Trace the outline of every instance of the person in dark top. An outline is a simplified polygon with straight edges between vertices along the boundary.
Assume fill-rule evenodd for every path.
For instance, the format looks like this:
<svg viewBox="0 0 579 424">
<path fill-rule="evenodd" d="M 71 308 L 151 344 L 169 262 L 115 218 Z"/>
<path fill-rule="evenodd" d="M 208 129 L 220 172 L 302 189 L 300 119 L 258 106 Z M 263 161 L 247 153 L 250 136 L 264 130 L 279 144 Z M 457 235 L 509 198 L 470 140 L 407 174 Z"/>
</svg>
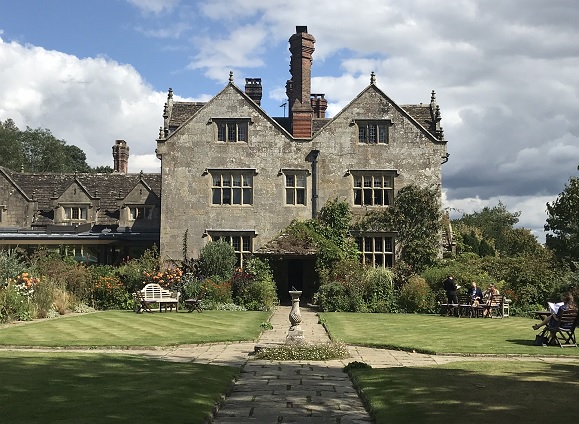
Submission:
<svg viewBox="0 0 579 424">
<path fill-rule="evenodd" d="M 445 279 L 443 283 L 443 287 L 446 293 L 449 305 L 450 304 L 458 304 L 457 291 L 460 287 L 460 286 L 456 284 L 452 276 L 453 275 L 448 275 L 446 279 Z"/>
<path fill-rule="evenodd" d="M 482 291 L 479 286 L 477 288 L 477 283 L 473 281 L 471 284 L 471 286 L 468 290 L 468 294 L 470 298 L 471 304 L 478 304 L 482 301 L 483 295 Z"/>
<path fill-rule="evenodd" d="M 547 316 L 541 323 L 533 325 L 532 327 L 535 331 L 546 325 L 549 329 L 555 331 L 563 311 L 576 308 L 573 297 L 571 293 L 565 293 L 561 299 L 563 303 L 559 308 L 557 312 Z"/>
</svg>

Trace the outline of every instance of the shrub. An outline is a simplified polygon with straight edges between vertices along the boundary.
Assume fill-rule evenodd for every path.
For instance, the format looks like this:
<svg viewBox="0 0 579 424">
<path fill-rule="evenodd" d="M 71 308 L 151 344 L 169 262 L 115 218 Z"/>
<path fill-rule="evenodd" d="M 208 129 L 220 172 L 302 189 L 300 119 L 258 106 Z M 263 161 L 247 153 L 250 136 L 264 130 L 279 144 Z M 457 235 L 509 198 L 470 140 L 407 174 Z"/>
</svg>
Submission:
<svg viewBox="0 0 579 424">
<path fill-rule="evenodd" d="M 125 288 L 128 293 L 132 293 L 144 287 L 145 273 L 152 275 L 156 274 L 160 269 L 160 264 L 157 247 L 153 245 L 153 248 L 146 250 L 140 258 L 128 260 L 122 264 L 116 269 L 116 273 L 119 277 Z M 106 275 L 111 275 L 107 273 Z"/>
<path fill-rule="evenodd" d="M 0 287 L 7 285 L 9 280 L 13 279 L 23 271 L 26 267 L 22 259 L 21 255 L 17 252 L 9 252 L 2 250 L 0 253 Z"/>
<path fill-rule="evenodd" d="M 247 263 L 246 270 L 237 269 L 231 280 L 232 284 L 233 296 L 235 303 L 243 306 L 249 310 L 270 310 L 278 303 L 276 286 L 271 269 L 268 263 L 257 258 L 252 258 Z"/>
<path fill-rule="evenodd" d="M 429 313 L 433 311 L 435 306 L 434 297 L 433 293 L 426 280 L 418 276 L 414 276 L 409 278 L 408 282 L 401 287 L 399 300 L 400 308 L 409 313 Z"/>
<path fill-rule="evenodd" d="M 64 290 L 66 290 L 78 298 L 86 298 L 90 292 L 90 274 L 85 265 L 77 263 L 72 257 L 63 256 L 57 251 L 48 250 L 43 248 L 36 251 L 31 258 L 31 266 L 37 274 L 45 276 L 54 283 L 59 285 Z"/>
<path fill-rule="evenodd" d="M 18 320 L 28 320 L 32 319 L 30 308 L 31 303 L 30 302 L 28 290 L 23 290 L 21 286 L 15 284 L 13 281 L 9 280 L 6 285 L 0 288 L 0 322 L 10 322 Z"/>
<path fill-rule="evenodd" d="M 369 312 L 383 313 L 394 312 L 398 311 L 398 303 L 397 294 L 394 287 L 393 280 L 393 274 L 391 270 L 380 268 L 368 268 L 366 275 L 366 292 L 364 298 Z"/>
<path fill-rule="evenodd" d="M 32 295 L 33 309 L 33 318 L 47 318 L 54 309 L 53 305 L 54 301 L 54 287 L 51 280 L 50 282 L 47 278 L 45 281 L 40 281 L 36 286 L 34 291 Z"/>
<path fill-rule="evenodd" d="M 203 298 L 203 302 L 218 304 L 221 303 L 233 303 L 232 296 L 231 281 L 220 281 L 218 277 L 213 277 L 211 278 L 207 278 L 201 281 L 200 286 L 200 291 L 205 294 Z"/>
<path fill-rule="evenodd" d="M 232 246 L 224 241 L 217 241 L 215 242 L 210 242 L 201 249 L 199 257 L 199 264 L 201 272 L 204 276 L 216 276 L 223 280 L 228 280 L 232 277 L 237 259 L 235 252 Z"/>
<path fill-rule="evenodd" d="M 95 283 L 91 294 L 92 306 L 97 309 L 130 309 L 133 305 L 131 296 L 126 290 L 119 277 L 115 276 L 101 276 Z"/>
<path fill-rule="evenodd" d="M 333 312 L 338 312 L 349 311 L 349 303 L 347 289 L 343 284 L 336 282 L 330 283 L 322 284 L 314 297 L 315 301 L 320 307 L 322 311 Z"/>
</svg>

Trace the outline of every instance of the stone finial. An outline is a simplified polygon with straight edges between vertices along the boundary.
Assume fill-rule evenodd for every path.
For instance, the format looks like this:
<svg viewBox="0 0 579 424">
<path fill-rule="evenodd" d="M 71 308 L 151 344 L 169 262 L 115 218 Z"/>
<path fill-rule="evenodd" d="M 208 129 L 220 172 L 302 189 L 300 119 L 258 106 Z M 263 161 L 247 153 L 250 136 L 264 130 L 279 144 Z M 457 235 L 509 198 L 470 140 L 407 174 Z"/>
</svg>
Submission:
<svg viewBox="0 0 579 424">
<path fill-rule="evenodd" d="M 233 84 L 234 80 L 233 75 L 233 71 L 230 71 L 229 74 L 229 83 L 232 84 Z"/>
<path fill-rule="evenodd" d="M 159 139 L 165 138 L 164 137 L 164 128 L 161 126 L 159 129 Z"/>
<path fill-rule="evenodd" d="M 440 121 L 441 119 L 440 105 L 436 105 L 435 112 L 435 119 L 436 121 Z"/>
<path fill-rule="evenodd" d="M 169 88 L 168 93 L 168 100 L 173 98 L 173 89 L 171 88 Z"/>
<path fill-rule="evenodd" d="M 374 71 L 372 71 L 371 74 L 370 83 L 373 85 L 375 85 L 376 81 L 376 79 Z"/>
<path fill-rule="evenodd" d="M 165 103 L 164 105 L 163 114 L 163 118 L 168 118 L 169 114 L 168 113 L 168 103 Z"/>
<path fill-rule="evenodd" d="M 431 95 L 431 103 L 436 103 L 436 95 L 434 90 L 432 90 Z"/>
</svg>

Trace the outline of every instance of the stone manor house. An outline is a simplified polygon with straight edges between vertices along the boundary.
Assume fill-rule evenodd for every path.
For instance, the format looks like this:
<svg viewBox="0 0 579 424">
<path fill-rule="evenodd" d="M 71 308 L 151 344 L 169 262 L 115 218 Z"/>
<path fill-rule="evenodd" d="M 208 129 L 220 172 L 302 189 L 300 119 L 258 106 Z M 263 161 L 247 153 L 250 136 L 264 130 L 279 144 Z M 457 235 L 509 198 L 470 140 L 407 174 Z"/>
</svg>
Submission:
<svg viewBox="0 0 579 424">
<path fill-rule="evenodd" d="M 311 73 L 315 39 L 304 26 L 298 26 L 289 40 L 291 78 L 287 81 L 288 117 L 271 117 L 261 107 L 262 83 L 260 78 L 247 78 L 243 89 L 237 86 L 231 72 L 228 84 L 208 102 L 177 102 L 169 89 L 156 151 L 161 161 L 161 174 L 127 174 L 129 149 L 122 139 L 113 146 L 114 174 L 28 174 L 0 168 L 0 243 L 6 246 L 30 247 L 41 244 L 65 247 L 82 259 L 111 263 L 158 244 L 162 258 L 181 259 L 185 233 L 189 257 L 197 257 L 201 248 L 211 240 L 225 240 L 233 245 L 241 266 L 250 253 L 272 258 L 280 294 L 293 286 L 311 295 L 313 291 L 315 252 L 311 249 L 293 249 L 284 243 L 282 230 L 294 220 L 313 219 L 327 201 L 336 198 L 346 201 L 354 214 L 389 207 L 399 189 L 410 184 L 441 188 L 441 166 L 448 159 L 441 123 L 441 115 L 433 91 L 429 103 L 414 105 L 398 105 L 378 88 L 374 74 L 369 76 L 369 85 L 331 119 L 326 117 L 327 102 L 325 94 L 311 93 Z M 396 259 L 396 233 L 391 233 L 356 234 L 362 260 L 375 266 L 392 266 Z"/>
</svg>

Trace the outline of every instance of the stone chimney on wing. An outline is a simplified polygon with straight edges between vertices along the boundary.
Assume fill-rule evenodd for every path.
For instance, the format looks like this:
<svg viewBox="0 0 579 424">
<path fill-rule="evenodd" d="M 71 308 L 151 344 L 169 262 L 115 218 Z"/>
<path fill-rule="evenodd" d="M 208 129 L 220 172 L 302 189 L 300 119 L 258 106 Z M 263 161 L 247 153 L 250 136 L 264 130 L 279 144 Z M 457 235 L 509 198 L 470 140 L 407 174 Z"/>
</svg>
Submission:
<svg viewBox="0 0 579 424">
<path fill-rule="evenodd" d="M 257 105 L 261 105 L 262 93 L 262 89 L 261 78 L 246 78 L 245 88 L 245 92 Z"/>
<path fill-rule="evenodd" d="M 116 140 L 114 146 L 112 147 L 113 151 L 114 168 L 113 171 L 115 173 L 128 174 L 128 168 L 129 148 L 125 140 Z"/>
<path fill-rule="evenodd" d="M 315 49 L 314 47 L 315 39 L 312 35 L 308 34 L 306 26 L 297 26 L 295 34 L 291 36 L 289 40 L 291 53 L 290 66 L 291 79 L 287 81 L 286 92 L 289 102 L 289 113 L 292 135 L 297 138 L 311 138 L 312 134 L 312 123 L 313 113 L 312 102 L 310 97 L 311 91 L 311 73 L 312 55 Z"/>
</svg>

